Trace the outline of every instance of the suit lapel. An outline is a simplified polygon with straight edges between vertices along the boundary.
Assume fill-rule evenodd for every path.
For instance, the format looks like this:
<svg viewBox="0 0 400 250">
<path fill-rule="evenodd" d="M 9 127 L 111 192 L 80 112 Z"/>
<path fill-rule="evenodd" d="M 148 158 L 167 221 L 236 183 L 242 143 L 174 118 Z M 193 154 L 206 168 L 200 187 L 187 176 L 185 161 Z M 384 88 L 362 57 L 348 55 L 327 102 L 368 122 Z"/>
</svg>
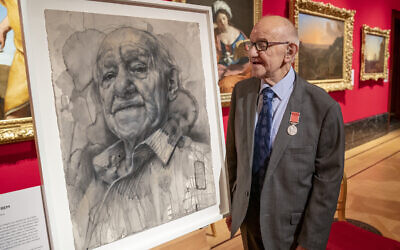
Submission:
<svg viewBox="0 0 400 250">
<path fill-rule="evenodd" d="M 244 122 L 246 124 L 248 124 L 246 133 L 247 137 L 248 148 L 249 158 L 248 156 L 249 162 L 249 167 L 251 170 L 252 166 L 253 157 L 254 145 L 254 140 L 255 118 L 257 106 L 257 103 L 258 95 L 260 87 L 260 83 L 261 81 L 259 79 L 253 78 L 254 79 L 249 86 L 249 93 L 247 97 L 246 108 L 246 113 L 245 111 L 246 116 Z"/>
<path fill-rule="evenodd" d="M 301 82 L 296 73 L 296 78 L 294 82 L 294 87 L 293 91 L 291 95 L 285 111 L 276 136 L 267 170 L 266 175 L 265 181 L 272 175 L 280 160 L 292 137 L 287 133 L 287 129 L 290 124 L 289 121 L 291 112 L 301 112 L 302 102 L 303 83 Z"/>
</svg>

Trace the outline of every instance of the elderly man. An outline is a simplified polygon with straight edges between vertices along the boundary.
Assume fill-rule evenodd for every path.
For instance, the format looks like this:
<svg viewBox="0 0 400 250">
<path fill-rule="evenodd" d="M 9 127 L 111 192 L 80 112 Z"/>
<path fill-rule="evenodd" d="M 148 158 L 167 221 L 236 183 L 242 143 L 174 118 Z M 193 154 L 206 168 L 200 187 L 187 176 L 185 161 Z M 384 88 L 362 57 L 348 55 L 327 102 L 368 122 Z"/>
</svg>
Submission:
<svg viewBox="0 0 400 250">
<path fill-rule="evenodd" d="M 168 51 L 156 36 L 146 31 L 126 27 L 117 29 L 107 35 L 101 44 L 98 52 L 94 76 L 106 124 L 110 131 L 118 137 L 118 141 L 93 158 L 93 163 L 96 174 L 96 178 L 90 185 L 77 211 L 74 222 L 79 230 L 75 231 L 75 241 L 78 248 L 90 248 L 105 244 L 129 235 L 173 220 L 215 204 L 216 200 L 209 145 L 193 141 L 188 135 L 198 116 L 198 107 L 195 98 L 180 86 L 179 71 Z"/>
<path fill-rule="evenodd" d="M 343 122 L 340 107 L 325 91 L 307 82 L 298 76 L 291 67 L 298 49 L 299 41 L 296 29 L 290 21 L 278 16 L 265 16 L 253 28 L 247 47 L 252 67 L 252 78 L 238 83 L 233 90 L 228 124 L 227 141 L 227 162 L 232 201 L 231 216 L 226 219 L 232 235 L 240 228 L 245 249 L 325 249 L 327 242 L 340 188 L 344 163 L 344 141 Z"/>
</svg>

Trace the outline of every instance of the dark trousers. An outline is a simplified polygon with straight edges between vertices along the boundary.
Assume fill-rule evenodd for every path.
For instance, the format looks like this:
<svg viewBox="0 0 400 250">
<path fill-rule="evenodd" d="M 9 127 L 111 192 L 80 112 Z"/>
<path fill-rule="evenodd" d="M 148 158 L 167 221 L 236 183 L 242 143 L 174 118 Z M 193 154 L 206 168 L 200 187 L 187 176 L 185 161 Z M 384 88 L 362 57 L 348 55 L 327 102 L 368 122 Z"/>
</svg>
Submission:
<svg viewBox="0 0 400 250">
<path fill-rule="evenodd" d="M 244 249 L 249 250 L 260 250 L 264 249 L 262 241 L 261 233 L 260 228 L 260 194 L 261 188 L 257 181 L 252 183 L 251 192 L 246 216 L 240 228 L 241 232 Z"/>
<path fill-rule="evenodd" d="M 260 227 L 260 202 L 262 185 L 260 186 L 258 181 L 254 181 L 252 184 L 251 191 L 248 208 L 245 218 L 240 228 L 241 232 L 242 239 L 243 245 L 245 250 L 264 250 L 265 248 L 263 244 L 262 239 Z M 295 239 L 292 245 L 290 246 L 290 250 L 294 250 L 297 246 L 297 239 L 299 231 L 299 228 L 298 228 L 295 235 Z"/>
</svg>

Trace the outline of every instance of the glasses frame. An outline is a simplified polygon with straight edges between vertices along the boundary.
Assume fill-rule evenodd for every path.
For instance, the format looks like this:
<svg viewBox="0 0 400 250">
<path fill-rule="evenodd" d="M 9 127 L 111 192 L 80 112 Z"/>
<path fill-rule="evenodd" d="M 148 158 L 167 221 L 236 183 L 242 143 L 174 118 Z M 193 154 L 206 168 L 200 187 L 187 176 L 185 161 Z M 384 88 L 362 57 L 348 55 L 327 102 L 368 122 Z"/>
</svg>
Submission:
<svg viewBox="0 0 400 250">
<path fill-rule="evenodd" d="M 264 40 L 260 41 L 252 42 L 249 40 L 248 39 L 245 43 L 245 45 L 246 45 L 250 44 L 249 48 L 245 50 L 250 51 L 252 47 L 255 47 L 257 51 L 266 51 L 270 46 L 284 44 L 290 44 L 290 42 L 289 41 L 283 42 L 269 42 L 268 40 Z M 266 44 L 266 48 L 261 50 L 257 44 L 262 42 L 265 42 Z"/>
</svg>

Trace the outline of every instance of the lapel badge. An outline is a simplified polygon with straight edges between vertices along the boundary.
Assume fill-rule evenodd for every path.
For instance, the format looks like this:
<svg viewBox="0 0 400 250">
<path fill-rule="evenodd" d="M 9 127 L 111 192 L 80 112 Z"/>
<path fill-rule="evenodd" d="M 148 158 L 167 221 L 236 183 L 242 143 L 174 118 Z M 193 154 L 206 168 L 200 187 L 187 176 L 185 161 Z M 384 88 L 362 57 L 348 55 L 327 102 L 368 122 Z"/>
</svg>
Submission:
<svg viewBox="0 0 400 250">
<path fill-rule="evenodd" d="M 292 136 L 297 134 L 297 128 L 296 126 L 299 122 L 300 113 L 298 112 L 291 112 L 290 115 L 290 120 L 289 122 L 290 124 L 287 130 L 288 134 Z"/>
</svg>

